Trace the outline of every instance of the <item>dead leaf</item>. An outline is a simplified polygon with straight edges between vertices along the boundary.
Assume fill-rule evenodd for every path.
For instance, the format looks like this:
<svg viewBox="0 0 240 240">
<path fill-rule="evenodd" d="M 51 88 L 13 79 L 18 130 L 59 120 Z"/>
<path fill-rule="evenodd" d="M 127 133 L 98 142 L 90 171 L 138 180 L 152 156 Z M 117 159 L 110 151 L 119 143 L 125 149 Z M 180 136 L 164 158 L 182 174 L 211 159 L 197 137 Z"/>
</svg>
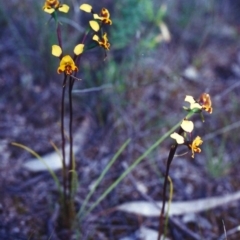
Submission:
<svg viewBox="0 0 240 240">
<path fill-rule="evenodd" d="M 170 206 L 169 216 L 178 215 L 184 215 L 184 214 L 200 212 L 215 208 L 224 205 L 231 203 L 231 202 L 236 201 L 240 199 L 240 191 L 235 193 L 227 195 L 220 197 L 211 197 L 209 198 L 190 201 L 172 202 Z M 144 201 L 133 201 L 135 202 L 130 202 L 117 206 L 117 210 L 124 211 L 130 213 L 139 215 L 147 217 L 159 217 L 160 212 L 162 204 L 162 202 L 156 202 L 156 204 L 150 202 Z M 166 208 L 164 209 L 167 209 L 167 204 L 166 202 Z"/>
</svg>

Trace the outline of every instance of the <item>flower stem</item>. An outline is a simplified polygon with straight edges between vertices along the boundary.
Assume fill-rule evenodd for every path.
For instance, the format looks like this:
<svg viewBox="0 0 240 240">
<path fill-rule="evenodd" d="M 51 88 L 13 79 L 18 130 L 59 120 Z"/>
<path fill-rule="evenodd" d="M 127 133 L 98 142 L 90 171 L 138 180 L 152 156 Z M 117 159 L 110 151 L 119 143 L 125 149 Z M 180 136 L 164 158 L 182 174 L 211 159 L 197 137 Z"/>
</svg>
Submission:
<svg viewBox="0 0 240 240">
<path fill-rule="evenodd" d="M 159 218 L 159 225 L 158 240 L 162 239 L 161 238 L 161 236 L 164 232 L 164 214 L 165 210 L 166 196 L 167 185 L 169 172 L 171 163 L 174 157 L 176 150 L 178 146 L 178 144 L 173 144 L 175 145 L 172 145 L 170 150 L 167 162 L 166 173 L 165 173 L 163 189 L 163 196 L 162 207 L 161 212 Z M 184 131 L 183 130 L 180 126 L 178 133 L 179 134 L 180 134 Z"/>
<path fill-rule="evenodd" d="M 73 166 L 74 166 L 73 160 L 74 162 L 73 153 L 73 143 L 72 126 L 73 114 L 72 97 L 72 91 L 74 83 L 74 80 L 71 76 L 69 83 L 69 140 L 70 144 L 69 163 L 69 167 L 68 171 L 69 177 L 68 179 L 69 183 L 69 199 L 71 202 L 72 194 L 73 196 L 72 189 L 72 180 L 74 172 Z"/>
<path fill-rule="evenodd" d="M 66 164 L 65 147 L 65 142 L 64 125 L 64 115 L 65 109 L 64 105 L 65 91 L 66 87 L 67 75 L 65 74 L 63 82 L 62 91 L 61 108 L 61 129 L 62 147 L 62 164 L 63 168 L 62 172 L 63 182 L 63 200 L 64 216 L 67 211 L 67 202 L 66 204 L 67 196 L 67 179 L 66 175 L 67 171 Z"/>
<path fill-rule="evenodd" d="M 57 22 L 57 37 L 60 48 L 62 49 L 62 44 L 61 31 L 60 24 L 61 23 Z"/>
</svg>

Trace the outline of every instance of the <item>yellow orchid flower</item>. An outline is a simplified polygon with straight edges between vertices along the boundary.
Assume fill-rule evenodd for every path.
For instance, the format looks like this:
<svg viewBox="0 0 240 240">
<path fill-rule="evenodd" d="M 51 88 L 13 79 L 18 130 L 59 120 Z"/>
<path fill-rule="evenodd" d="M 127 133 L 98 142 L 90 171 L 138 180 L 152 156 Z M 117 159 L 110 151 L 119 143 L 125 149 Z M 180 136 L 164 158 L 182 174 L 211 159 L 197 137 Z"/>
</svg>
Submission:
<svg viewBox="0 0 240 240">
<path fill-rule="evenodd" d="M 200 97 L 199 102 L 201 105 L 203 109 L 204 110 L 211 114 L 213 110 L 212 105 L 211 99 L 209 94 L 205 93 L 203 93 Z"/>
<path fill-rule="evenodd" d="M 110 43 L 108 42 L 107 33 L 104 33 L 102 37 L 102 39 L 100 39 L 98 35 L 94 35 L 93 38 L 93 40 L 97 41 L 99 45 L 107 50 L 111 49 L 110 48 Z"/>
<path fill-rule="evenodd" d="M 203 143 L 203 141 L 198 135 L 189 146 L 192 151 L 192 158 L 194 158 L 194 153 L 197 152 L 195 153 L 200 153 L 201 151 L 202 150 L 198 147 Z"/>
<path fill-rule="evenodd" d="M 56 57 L 60 57 L 61 59 L 57 72 L 60 74 L 60 73 L 64 72 L 69 75 L 70 75 L 74 72 L 76 72 L 78 71 L 78 67 L 75 64 L 75 63 L 70 55 L 65 55 L 65 56 L 61 58 L 62 52 L 62 51 L 61 47 L 57 45 L 53 45 L 52 48 L 52 55 Z M 81 44 L 76 45 L 73 51 L 77 56 L 81 54 L 83 52 L 84 48 L 84 44 L 81 43 Z"/>
<path fill-rule="evenodd" d="M 189 109 L 185 107 L 184 108 L 184 109 L 189 110 L 195 109 L 204 110 L 211 114 L 213 110 L 212 105 L 211 99 L 209 94 L 205 93 L 203 93 L 200 97 L 198 101 L 196 101 L 193 97 L 188 95 L 185 97 L 185 101 L 190 103 L 190 107 Z"/>
<path fill-rule="evenodd" d="M 198 136 L 190 143 L 185 142 L 185 141 L 184 137 L 179 134 L 175 132 L 170 135 L 170 137 L 175 140 L 176 140 L 177 144 L 185 144 L 187 145 L 188 143 L 188 147 L 191 149 L 192 153 L 192 158 L 194 158 L 194 153 L 200 153 L 201 151 L 201 149 L 199 147 L 201 144 L 202 146 L 203 140 Z"/>
<path fill-rule="evenodd" d="M 65 56 L 61 58 L 62 54 L 62 50 L 60 46 L 56 45 L 53 45 L 52 48 L 52 55 L 57 56 L 55 57 L 60 57 L 61 61 L 57 71 L 59 74 L 63 72 L 64 72 L 69 75 L 71 75 L 73 71 L 78 71 L 78 69 L 73 60 L 71 56 L 69 55 L 65 55 Z M 78 56 L 79 55 L 84 51 L 84 44 L 79 44 L 75 46 L 74 50 L 74 54 Z"/>
<path fill-rule="evenodd" d="M 75 72 L 78 71 L 78 67 L 75 64 L 71 56 L 70 55 L 66 55 L 61 59 L 60 64 L 57 71 L 59 74 L 64 72 L 68 75 L 71 75 L 75 70 Z"/>
<path fill-rule="evenodd" d="M 61 4 L 58 0 L 46 0 L 43 7 L 43 10 L 48 13 L 51 14 L 56 10 L 57 10 L 61 12 L 67 13 L 69 10 L 69 6 L 65 4 Z"/>
<path fill-rule="evenodd" d="M 109 11 L 105 8 L 102 8 L 102 9 L 99 15 L 95 13 L 93 15 L 94 19 L 100 20 L 103 24 L 113 25 L 112 24 L 112 20 L 110 19 L 110 15 Z"/>
</svg>

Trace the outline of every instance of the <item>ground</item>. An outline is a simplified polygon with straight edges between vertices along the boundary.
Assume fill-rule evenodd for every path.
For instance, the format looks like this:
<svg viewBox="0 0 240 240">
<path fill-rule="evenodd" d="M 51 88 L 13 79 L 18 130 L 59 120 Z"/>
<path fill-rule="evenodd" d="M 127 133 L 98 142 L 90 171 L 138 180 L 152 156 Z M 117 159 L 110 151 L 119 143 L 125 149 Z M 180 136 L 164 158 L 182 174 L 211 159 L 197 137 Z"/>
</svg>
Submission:
<svg viewBox="0 0 240 240">
<path fill-rule="evenodd" d="M 215 196 L 223 196 L 239 191 L 239 125 L 240 63 L 239 40 L 239 23 L 223 16 L 218 11 L 210 25 L 198 24 L 197 16 L 183 28 L 174 25 L 175 18 L 170 15 L 166 20 L 173 38 L 169 43 L 159 43 L 154 49 L 143 48 L 144 44 L 137 37 L 123 49 L 116 49 L 113 44 L 106 60 L 103 60 L 104 53 L 97 51 L 90 53 L 82 66 L 80 75 L 81 81 L 76 82 L 75 89 L 85 89 L 97 86 L 103 86 L 101 90 L 74 95 L 74 129 L 75 143 L 79 146 L 76 156 L 79 184 L 75 200 L 76 211 L 79 209 L 94 182 L 123 143 L 130 137 L 131 142 L 107 174 L 89 202 L 89 206 L 142 154 L 165 133 L 185 116 L 183 108 L 185 95 L 191 95 L 197 98 L 205 91 L 212 96 L 213 114 L 204 113 L 205 123 L 197 116 L 193 117 L 195 125 L 194 135 L 200 135 L 204 141 L 201 154 L 192 159 L 186 148 L 179 148 L 171 166 L 170 174 L 174 187 L 173 201 L 186 201 L 196 199 L 204 199 Z M 141 216 L 118 211 L 114 208 L 120 204 L 137 200 L 162 201 L 163 177 L 165 173 L 167 158 L 172 141 L 169 137 L 144 159 L 93 211 L 85 220 L 71 231 L 64 229 L 59 221 L 60 210 L 56 185 L 48 172 L 31 172 L 22 165 L 32 157 L 29 153 L 10 144 L 15 141 L 27 146 L 43 156 L 53 151 L 50 140 L 60 147 L 60 107 L 62 78 L 55 73 L 56 67 L 49 51 L 45 49 L 46 40 L 39 40 L 38 45 L 26 40 L 28 25 L 37 33 L 37 22 L 25 23 L 24 28 L 17 20 L 14 9 L 14 1 L 9 1 L 10 5 L 0 4 L 1 12 L 6 12 L 6 7 L 12 6 L 8 11 L 13 13 L 13 22 L 5 15 L 1 18 L 2 34 L 0 40 L 0 110 L 0 150 L 1 154 L 0 177 L 0 239 L 64 239 L 120 239 L 126 237 L 130 239 L 138 239 L 135 232 L 142 226 L 158 230 L 158 218 Z M 230 204 L 195 214 L 171 217 L 168 229 L 168 239 L 224 239 L 223 235 L 225 226 L 229 240 L 237 240 L 240 236 L 237 228 L 239 224 L 239 202 L 235 201 Z M 30 10 L 22 5 L 20 11 Z M 61 180 L 61 171 L 57 171 L 57 175 Z M 46 24 L 40 31 L 47 31 Z M 135 45 L 140 46 L 140 50 L 135 50 Z M 114 11 L 117 16 L 117 9 L 111 6 Z M 204 34 L 197 35 L 204 29 Z M 82 134 L 81 141 L 78 134 Z"/>
</svg>

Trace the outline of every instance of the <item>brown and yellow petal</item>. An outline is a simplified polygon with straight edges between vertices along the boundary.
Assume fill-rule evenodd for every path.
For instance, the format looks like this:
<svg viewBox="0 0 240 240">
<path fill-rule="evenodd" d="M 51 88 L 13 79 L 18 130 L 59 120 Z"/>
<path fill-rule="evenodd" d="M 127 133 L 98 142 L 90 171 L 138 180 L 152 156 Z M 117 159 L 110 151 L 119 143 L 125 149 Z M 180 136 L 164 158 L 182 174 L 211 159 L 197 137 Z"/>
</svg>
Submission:
<svg viewBox="0 0 240 240">
<path fill-rule="evenodd" d="M 110 14 L 108 10 L 106 8 L 102 8 L 102 9 L 99 15 L 95 13 L 93 14 L 93 18 L 96 20 L 100 20 L 101 22 L 105 24 L 112 25 L 112 22 L 110 18 Z"/>
<path fill-rule="evenodd" d="M 205 93 L 203 93 L 200 97 L 199 102 L 202 106 L 202 109 L 206 111 L 211 114 L 213 110 L 212 105 L 211 99 L 209 94 Z"/>
<path fill-rule="evenodd" d="M 97 41 L 99 45 L 107 50 L 111 49 L 110 48 L 110 43 L 108 42 L 107 33 L 104 33 L 101 40 L 99 37 L 100 36 L 95 35 L 93 36 L 93 40 Z"/>
<path fill-rule="evenodd" d="M 102 8 L 100 15 L 105 18 L 110 18 L 110 14 L 108 10 L 106 8 Z"/>
<path fill-rule="evenodd" d="M 44 11 L 50 14 L 54 12 L 55 10 L 59 10 L 61 12 L 67 13 L 69 10 L 69 6 L 65 4 L 59 4 L 61 3 L 57 0 L 46 0 L 44 4 L 43 9 Z"/>
<path fill-rule="evenodd" d="M 47 7 L 47 9 L 54 8 L 55 9 L 59 7 L 60 3 L 58 0 L 46 0 L 44 5 L 43 8 L 44 11 Z"/>
<path fill-rule="evenodd" d="M 110 19 L 110 15 L 109 11 L 105 8 L 102 8 L 101 12 L 100 13 L 100 17 L 102 17 L 102 21 L 104 24 L 108 24 L 111 25 L 112 23 L 112 21 Z"/>
</svg>

